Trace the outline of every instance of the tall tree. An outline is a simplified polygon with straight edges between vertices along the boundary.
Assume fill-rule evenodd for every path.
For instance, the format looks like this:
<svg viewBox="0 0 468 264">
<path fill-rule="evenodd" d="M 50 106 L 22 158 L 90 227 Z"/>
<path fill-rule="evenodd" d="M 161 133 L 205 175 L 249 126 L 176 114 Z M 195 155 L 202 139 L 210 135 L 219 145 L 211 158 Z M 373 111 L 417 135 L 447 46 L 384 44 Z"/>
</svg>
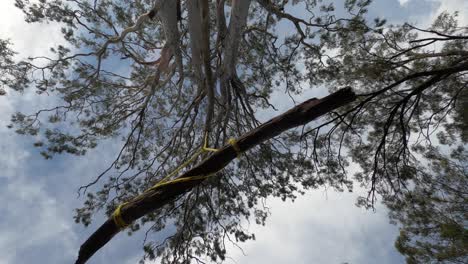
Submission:
<svg viewBox="0 0 468 264">
<path fill-rule="evenodd" d="M 263 109 L 276 109 L 269 100 L 276 90 L 298 95 L 311 87 L 325 86 L 332 92 L 350 85 L 359 93 L 359 101 L 330 114 L 316 127 L 308 126 L 285 133 L 264 144 L 257 145 L 242 158 L 228 166 L 202 185 L 131 224 L 130 233 L 144 227 L 151 233 L 175 227 L 175 232 L 164 241 L 145 241 L 145 258 L 163 257 L 162 263 L 182 263 L 190 259 L 198 260 L 206 256 L 217 262 L 226 258 L 226 242 L 243 241 L 255 238 L 242 225 L 242 219 L 254 218 L 258 224 L 264 224 L 269 211 L 263 206 L 264 199 L 273 195 L 290 200 L 306 190 L 327 184 L 339 190 L 352 189 L 352 179 L 369 188 L 369 195 L 359 202 L 372 207 L 378 193 L 388 199 L 399 196 L 417 182 L 416 176 L 405 172 L 417 167 L 421 155 L 426 158 L 433 139 L 447 145 L 457 141 L 466 142 L 466 94 L 468 63 L 467 28 L 458 26 L 455 15 L 441 14 L 430 28 L 422 29 L 410 24 L 388 25 L 382 20 L 366 21 L 368 0 L 345 0 L 343 8 L 335 10 L 333 1 L 241 0 L 188 0 L 184 1 L 154 0 L 127 1 L 111 0 L 39 1 L 17 0 L 15 4 L 25 12 L 27 22 L 53 21 L 63 25 L 62 32 L 67 44 L 52 48 L 55 58 L 38 57 L 19 63 L 18 67 L 29 70 L 12 88 L 19 91 L 32 86 L 40 94 L 54 93 L 63 99 L 64 104 L 29 115 L 17 112 L 11 120 L 17 132 L 43 137 L 36 144 L 46 158 L 64 152 L 81 155 L 104 139 L 124 135 L 122 147 L 114 162 L 92 182 L 80 189 L 88 194 L 84 206 L 76 211 L 76 221 L 88 226 L 94 213 L 104 209 L 109 216 L 118 205 L 131 199 L 152 186 L 198 151 L 203 141 L 215 148 L 254 129 L 260 124 L 256 114 Z M 346 171 L 352 161 L 362 168 L 353 178 Z M 57 128 L 63 123 L 68 123 L 79 129 L 64 131 Z M 286 34 L 278 29 L 285 23 L 292 30 Z M 295 7 L 303 11 L 300 16 L 289 12 Z"/>
</svg>

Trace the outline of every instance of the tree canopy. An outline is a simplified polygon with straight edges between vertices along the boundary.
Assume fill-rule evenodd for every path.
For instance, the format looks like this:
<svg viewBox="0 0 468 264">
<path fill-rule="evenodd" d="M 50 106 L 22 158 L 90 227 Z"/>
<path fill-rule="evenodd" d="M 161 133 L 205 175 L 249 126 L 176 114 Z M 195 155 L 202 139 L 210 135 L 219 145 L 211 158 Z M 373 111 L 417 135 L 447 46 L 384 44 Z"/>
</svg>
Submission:
<svg viewBox="0 0 468 264">
<path fill-rule="evenodd" d="M 226 242 L 236 243 L 256 238 L 243 225 L 243 220 L 252 219 L 263 225 L 269 213 L 263 202 L 269 196 L 293 199 L 307 190 L 325 186 L 352 191 L 353 182 L 369 189 L 368 196 L 358 200 L 359 205 L 372 207 L 379 195 L 391 210 L 391 217 L 402 225 L 402 232 L 395 246 L 412 261 L 466 259 L 466 192 L 466 151 L 468 115 L 467 109 L 468 27 L 457 23 L 457 14 L 442 13 L 427 29 L 408 23 L 389 26 L 384 19 L 367 17 L 368 0 L 346 0 L 336 7 L 334 1 L 298 0 L 185 0 L 141 0 L 137 1 L 105 0 L 42 1 L 16 0 L 16 6 L 23 10 L 27 21 L 33 23 L 53 22 L 61 25 L 65 43 L 50 48 L 55 57 L 34 57 L 13 63 L 7 42 L 0 42 L 0 70 L 9 73 L 1 79 L 3 85 L 19 92 L 34 88 L 38 95 L 53 94 L 62 99 L 61 105 L 31 113 L 15 113 L 11 126 L 18 133 L 35 136 L 39 140 L 34 144 L 48 160 L 58 153 L 82 155 L 105 139 L 122 137 L 122 147 L 113 163 L 92 182 L 84 184 L 79 193 L 86 193 L 86 201 L 76 212 L 75 221 L 88 226 L 96 212 L 103 210 L 110 216 L 116 207 L 145 191 L 193 155 L 206 140 L 207 145 L 216 148 L 260 126 L 259 114 L 277 109 L 269 100 L 281 92 L 295 99 L 311 89 L 327 89 L 332 93 L 350 85 L 357 94 L 357 100 L 331 112 L 317 122 L 283 133 L 268 141 L 257 145 L 201 185 L 132 223 L 128 229 L 130 234 L 144 227 L 149 234 L 172 229 L 172 234 L 163 241 L 145 240 L 145 259 L 161 258 L 162 263 L 183 263 L 208 259 L 221 263 L 226 257 Z M 455 214 L 447 219 L 435 214 L 440 210 Z M 355 164 L 359 171 L 354 174 L 348 172 Z M 429 224 L 438 227 L 426 232 Z M 210 155 L 205 153 L 194 164 Z"/>
</svg>

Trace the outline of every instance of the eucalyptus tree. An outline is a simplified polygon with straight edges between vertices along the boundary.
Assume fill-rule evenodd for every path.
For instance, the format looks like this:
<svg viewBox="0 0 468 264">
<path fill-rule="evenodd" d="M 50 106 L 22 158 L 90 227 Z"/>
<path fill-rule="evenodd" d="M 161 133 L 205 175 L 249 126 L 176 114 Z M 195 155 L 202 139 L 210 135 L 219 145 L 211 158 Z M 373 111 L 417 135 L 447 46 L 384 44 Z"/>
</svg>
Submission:
<svg viewBox="0 0 468 264">
<path fill-rule="evenodd" d="M 258 112 L 276 109 L 270 100 L 276 91 L 298 96 L 312 87 L 327 87 L 331 92 L 350 85 L 359 95 L 359 101 L 330 114 L 317 126 L 306 125 L 301 129 L 282 134 L 267 144 L 259 144 L 199 187 L 130 225 L 129 234 L 142 228 L 147 230 L 144 258 L 162 257 L 162 263 L 184 263 L 191 260 L 202 261 L 207 257 L 221 263 L 226 257 L 226 243 L 236 243 L 256 238 L 242 224 L 246 218 L 263 225 L 269 213 L 264 200 L 271 195 L 291 200 L 306 190 L 328 185 L 338 190 L 351 189 L 354 180 L 369 188 L 369 195 L 359 202 L 372 207 L 377 193 L 388 199 L 399 196 L 417 182 L 414 174 L 407 172 L 418 165 L 418 156 L 427 152 L 436 132 L 441 143 L 466 141 L 465 105 L 468 63 L 467 28 L 456 24 L 456 16 L 444 13 L 426 30 L 409 24 L 389 25 L 382 19 L 368 21 L 366 14 L 370 0 L 347 0 L 336 10 L 332 1 L 243 0 L 195 0 L 179 1 L 149 0 L 129 1 L 109 0 L 39 1 L 17 0 L 16 5 L 25 12 L 27 22 L 53 22 L 61 25 L 65 44 L 50 48 L 56 57 L 35 57 L 15 64 L 24 71 L 20 83 L 9 85 L 14 90 L 35 89 L 38 94 L 54 94 L 63 99 L 60 105 L 31 114 L 17 113 L 12 117 L 12 126 L 20 133 L 33 135 L 41 139 L 35 143 L 46 159 L 63 152 L 81 155 L 104 139 L 123 136 L 122 147 L 113 163 L 92 182 L 83 186 L 79 191 L 88 195 L 83 207 L 76 210 L 75 221 L 88 226 L 95 212 L 103 209 L 109 216 L 118 205 L 145 191 L 193 155 L 205 141 L 213 148 L 221 146 L 231 137 L 236 138 L 259 126 Z M 167 239 L 155 240 L 149 235 L 165 229 L 173 231 Z M 349 176 L 347 170 L 352 161 L 360 165 L 360 172 Z M 73 129 L 58 129 L 69 123 Z"/>
</svg>

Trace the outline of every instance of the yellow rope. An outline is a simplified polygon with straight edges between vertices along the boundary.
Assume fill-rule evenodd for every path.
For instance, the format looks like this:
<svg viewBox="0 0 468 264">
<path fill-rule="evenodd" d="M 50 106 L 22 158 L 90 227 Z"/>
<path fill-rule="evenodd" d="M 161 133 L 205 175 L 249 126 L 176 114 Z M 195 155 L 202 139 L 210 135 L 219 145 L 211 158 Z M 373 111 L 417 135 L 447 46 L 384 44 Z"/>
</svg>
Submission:
<svg viewBox="0 0 468 264">
<path fill-rule="evenodd" d="M 240 147 L 239 147 L 236 139 L 232 138 L 231 137 L 228 141 L 228 143 L 232 146 L 236 153 L 238 158 L 240 157 L 242 153 Z"/>
<path fill-rule="evenodd" d="M 196 152 L 186 161 L 165 177 L 153 186 L 148 189 L 144 192 L 140 196 L 149 191 L 154 190 L 162 186 L 189 181 L 200 180 L 208 178 L 214 175 L 222 169 L 211 173 L 207 175 L 200 175 L 169 180 L 170 179 L 177 174 L 191 163 L 200 155 L 204 152 L 216 152 L 220 149 L 208 148 L 207 145 L 208 137 L 208 133 L 205 133 L 204 145 Z M 113 220 L 115 224 L 119 229 L 125 229 L 128 225 L 123 219 L 121 213 L 121 208 L 129 203 L 126 202 L 119 205 L 115 210 L 112 215 Z M 241 153 L 242 153 L 238 145 L 236 140 L 234 138 L 230 138 L 228 142 L 233 147 L 237 154 L 237 157 L 240 157 Z"/>
<path fill-rule="evenodd" d="M 207 147 L 208 143 L 208 133 L 205 133 L 204 142 L 204 144 L 202 148 L 203 151 L 208 151 L 215 152 L 219 151 L 219 149 L 211 148 Z"/>
<path fill-rule="evenodd" d="M 119 229 L 123 229 L 129 225 L 123 220 L 121 213 L 121 208 L 128 203 L 122 203 L 117 207 L 112 215 L 113 220 L 116 225 Z"/>
<path fill-rule="evenodd" d="M 204 149 L 202 148 L 196 152 L 186 161 L 173 171 L 157 183 L 153 186 L 148 189 L 147 191 L 153 190 L 161 186 L 165 183 L 171 178 L 175 175 L 176 175 L 184 168 L 194 161 L 198 156 L 204 152 Z"/>
</svg>

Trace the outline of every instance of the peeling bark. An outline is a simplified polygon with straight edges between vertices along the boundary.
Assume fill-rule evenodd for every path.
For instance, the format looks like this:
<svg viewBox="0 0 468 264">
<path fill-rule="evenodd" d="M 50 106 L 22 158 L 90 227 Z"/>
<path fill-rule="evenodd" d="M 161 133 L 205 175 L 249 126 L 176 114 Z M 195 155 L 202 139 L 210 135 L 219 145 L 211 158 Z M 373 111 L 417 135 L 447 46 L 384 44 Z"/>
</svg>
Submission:
<svg viewBox="0 0 468 264">
<path fill-rule="evenodd" d="M 205 126 L 205 133 L 209 133 L 211 130 L 211 123 L 214 113 L 214 100 L 215 100 L 213 76 L 211 66 L 210 38 L 210 19 L 209 4 L 209 0 L 201 0 L 201 7 L 202 29 L 202 53 L 203 61 L 205 72 L 205 85 L 208 102 L 206 113 Z M 209 138 L 206 139 L 209 140 Z"/>
<path fill-rule="evenodd" d="M 160 12 L 157 14 L 161 21 L 166 40 L 166 45 L 168 45 L 171 49 L 175 59 L 175 63 L 178 69 L 179 75 L 179 81 L 182 81 L 184 77 L 182 58 L 182 55 L 180 47 L 180 33 L 178 27 L 177 12 L 177 1 L 171 0 L 160 0 L 161 4 Z"/>
<path fill-rule="evenodd" d="M 217 35 L 217 40 L 216 45 L 221 45 L 224 40 L 226 36 L 227 29 L 225 13 L 224 8 L 225 4 L 225 0 L 217 0 L 216 9 L 216 15 Z"/>
<path fill-rule="evenodd" d="M 249 0 L 232 0 L 231 6 L 231 16 L 227 36 L 225 43 L 224 68 L 224 74 L 227 74 L 227 77 L 230 78 L 235 75 L 236 69 L 236 65 L 238 54 L 239 47 L 242 36 L 242 32 L 247 22 L 249 6 L 251 1 Z"/>
<path fill-rule="evenodd" d="M 225 14 L 224 8 L 225 4 L 225 0 L 217 0 L 216 5 L 216 16 L 217 34 L 216 45 L 218 52 L 217 56 L 218 56 L 218 67 L 216 75 L 217 79 L 219 76 L 221 70 L 222 73 L 222 62 L 224 42 L 226 37 L 227 31 L 226 19 Z M 219 80 L 220 88 L 220 92 L 221 98 L 220 98 L 222 106 L 228 111 L 230 107 L 229 104 L 230 104 L 227 91 L 226 83 L 222 78 Z M 229 112 L 225 111 L 227 117 L 229 116 Z"/>
<path fill-rule="evenodd" d="M 242 38 L 242 32 L 246 25 L 248 16 L 248 12 L 251 0 L 232 0 L 231 5 L 231 15 L 228 29 L 224 41 L 224 53 L 222 66 L 221 83 L 221 92 L 223 105 L 227 106 L 231 102 L 227 101 L 230 100 L 229 96 L 232 85 L 231 85 L 233 78 L 237 76 L 236 70 L 236 66 L 240 42 Z"/>
<path fill-rule="evenodd" d="M 188 28 L 190 36 L 192 64 L 193 69 L 197 84 L 199 85 L 199 89 L 201 89 L 202 85 L 203 78 L 202 73 L 202 59 L 201 55 L 202 33 L 202 29 L 201 27 L 202 23 L 200 7 L 200 0 L 188 0 L 186 3 L 187 7 L 188 17 Z"/>
</svg>

